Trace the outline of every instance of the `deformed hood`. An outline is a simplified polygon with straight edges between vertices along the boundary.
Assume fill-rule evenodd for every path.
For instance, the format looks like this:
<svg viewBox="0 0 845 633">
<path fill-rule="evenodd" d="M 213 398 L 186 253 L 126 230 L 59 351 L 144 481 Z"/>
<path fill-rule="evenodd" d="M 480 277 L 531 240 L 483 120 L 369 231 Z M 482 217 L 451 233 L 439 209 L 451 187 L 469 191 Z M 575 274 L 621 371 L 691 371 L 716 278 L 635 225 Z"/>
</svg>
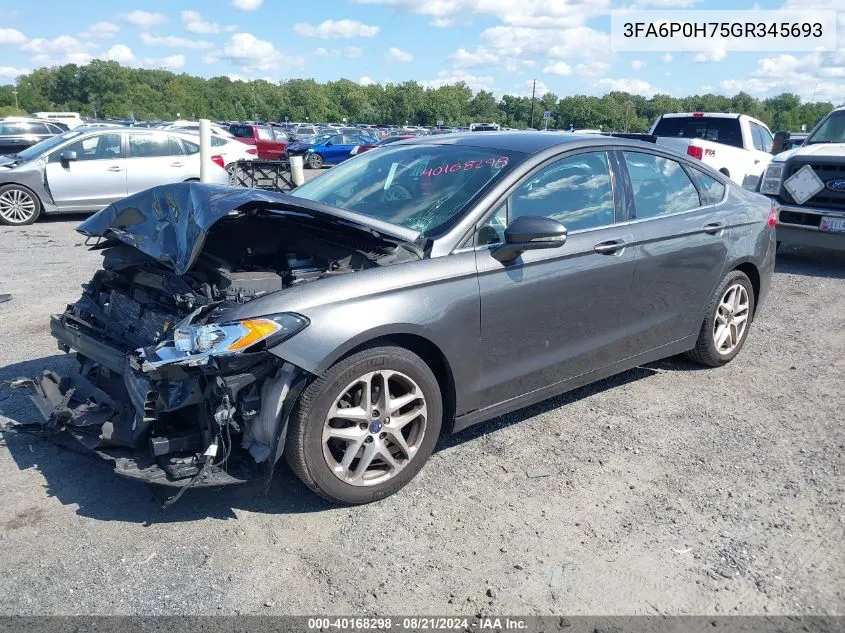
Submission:
<svg viewBox="0 0 845 633">
<path fill-rule="evenodd" d="M 130 245 L 171 268 L 178 274 L 184 274 L 196 261 L 210 228 L 225 216 L 247 215 L 251 212 L 294 213 L 326 221 L 334 222 L 397 242 L 412 242 L 419 238 L 419 232 L 360 214 L 290 195 L 260 190 L 192 182 L 157 186 L 125 198 L 108 206 L 82 223 L 76 230 L 87 236 L 113 238 Z"/>
</svg>

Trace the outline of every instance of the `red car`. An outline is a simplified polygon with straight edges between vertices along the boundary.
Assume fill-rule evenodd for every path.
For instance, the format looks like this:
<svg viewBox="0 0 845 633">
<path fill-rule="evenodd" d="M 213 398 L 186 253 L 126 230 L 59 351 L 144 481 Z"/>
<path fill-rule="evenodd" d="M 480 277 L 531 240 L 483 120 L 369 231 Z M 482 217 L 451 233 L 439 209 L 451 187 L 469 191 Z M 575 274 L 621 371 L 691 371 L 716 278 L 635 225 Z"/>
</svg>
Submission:
<svg viewBox="0 0 845 633">
<path fill-rule="evenodd" d="M 279 160 L 284 158 L 287 145 L 291 141 L 283 129 L 264 125 L 244 124 L 234 124 L 229 127 L 229 131 L 240 141 L 246 144 L 256 146 L 259 160 Z"/>
<path fill-rule="evenodd" d="M 362 152 L 380 147 L 402 140 L 413 138 L 416 138 L 411 135 L 400 135 L 396 136 L 389 136 L 382 139 L 377 143 L 357 146 L 351 153 L 352 156 Z"/>
</svg>

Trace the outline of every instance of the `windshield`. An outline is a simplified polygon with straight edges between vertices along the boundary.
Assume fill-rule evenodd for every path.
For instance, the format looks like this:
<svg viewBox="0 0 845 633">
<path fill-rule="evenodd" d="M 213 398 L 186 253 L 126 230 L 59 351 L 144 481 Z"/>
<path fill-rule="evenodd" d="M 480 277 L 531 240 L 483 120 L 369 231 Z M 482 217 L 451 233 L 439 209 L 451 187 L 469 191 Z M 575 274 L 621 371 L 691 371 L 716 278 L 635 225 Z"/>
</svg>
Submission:
<svg viewBox="0 0 845 633">
<path fill-rule="evenodd" d="M 308 143 L 316 145 L 322 145 L 330 138 L 335 134 L 321 134 L 323 135 L 318 135 L 308 139 Z"/>
<path fill-rule="evenodd" d="M 291 193 L 295 196 L 335 206 L 419 231 L 429 235 L 438 233 L 457 221 L 474 200 L 525 158 L 523 153 L 486 148 L 450 145 L 393 145 L 376 152 L 368 152 L 340 164 L 324 175 L 301 186 Z"/>
<path fill-rule="evenodd" d="M 80 135 L 84 131 L 70 131 L 49 138 L 33 145 L 28 148 L 17 153 L 17 157 L 24 160 L 31 160 L 37 158 L 43 154 L 60 145 L 67 140 Z"/>
<path fill-rule="evenodd" d="M 805 144 L 830 143 L 845 143 L 845 110 L 832 112 L 826 119 L 824 119 L 818 127 L 807 140 Z"/>
</svg>

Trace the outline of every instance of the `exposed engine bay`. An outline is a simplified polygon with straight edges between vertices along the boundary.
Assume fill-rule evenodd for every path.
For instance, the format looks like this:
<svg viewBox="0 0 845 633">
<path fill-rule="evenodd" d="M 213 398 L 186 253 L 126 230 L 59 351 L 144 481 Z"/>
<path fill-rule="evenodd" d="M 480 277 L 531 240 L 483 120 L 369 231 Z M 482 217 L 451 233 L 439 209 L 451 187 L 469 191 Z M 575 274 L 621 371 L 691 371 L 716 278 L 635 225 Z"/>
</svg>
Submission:
<svg viewBox="0 0 845 633">
<path fill-rule="evenodd" d="M 176 486 L 217 485 L 246 481 L 262 471 L 268 474 L 281 455 L 287 418 L 310 375 L 267 351 L 278 337 L 308 323 L 296 314 L 257 318 L 230 325 L 215 322 L 225 311 L 264 296 L 331 277 L 420 258 L 414 248 L 366 231 L 294 213 L 251 213 L 224 216 L 213 224 L 185 274 L 109 233 L 91 247 L 103 253 L 102 267 L 84 287 L 80 299 L 51 320 L 51 331 L 62 350 L 77 352 L 78 375 L 63 377 L 46 371 L 33 398 L 53 431 L 66 431 L 90 449 L 113 461 L 117 474 L 149 482 Z M 233 327 L 238 338 L 229 345 Z"/>
</svg>

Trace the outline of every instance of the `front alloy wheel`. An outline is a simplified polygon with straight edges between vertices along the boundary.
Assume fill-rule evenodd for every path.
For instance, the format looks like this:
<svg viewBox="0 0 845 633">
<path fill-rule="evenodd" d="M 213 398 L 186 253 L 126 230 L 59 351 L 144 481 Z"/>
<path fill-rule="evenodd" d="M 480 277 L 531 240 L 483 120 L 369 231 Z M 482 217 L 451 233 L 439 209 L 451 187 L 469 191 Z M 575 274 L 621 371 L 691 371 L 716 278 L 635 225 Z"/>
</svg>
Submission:
<svg viewBox="0 0 845 633">
<path fill-rule="evenodd" d="M 291 417 L 284 453 L 291 468 L 311 490 L 332 501 L 353 504 L 372 502 L 396 492 L 416 475 L 432 453 L 441 428 L 442 400 L 438 382 L 428 365 L 419 356 L 404 348 L 391 346 L 367 349 L 340 361 L 305 388 Z"/>
<path fill-rule="evenodd" d="M 313 154 L 309 154 L 306 161 L 309 168 L 314 169 L 320 169 L 323 165 L 323 160 L 322 156 L 316 153 L 311 153 Z"/>
<path fill-rule="evenodd" d="M 401 372 L 385 370 L 370 372 L 356 379 L 344 388 L 327 415 L 323 430 L 323 453 L 328 465 L 340 480 L 358 486 L 367 486 L 384 482 L 397 475 L 414 459 L 425 435 L 427 412 L 426 401 L 421 389 L 413 379 Z"/>
<path fill-rule="evenodd" d="M 0 189 L 0 223 L 8 225 L 17 226 L 32 224 L 39 216 L 41 209 L 40 201 L 29 189 L 16 185 L 6 185 Z"/>
</svg>

